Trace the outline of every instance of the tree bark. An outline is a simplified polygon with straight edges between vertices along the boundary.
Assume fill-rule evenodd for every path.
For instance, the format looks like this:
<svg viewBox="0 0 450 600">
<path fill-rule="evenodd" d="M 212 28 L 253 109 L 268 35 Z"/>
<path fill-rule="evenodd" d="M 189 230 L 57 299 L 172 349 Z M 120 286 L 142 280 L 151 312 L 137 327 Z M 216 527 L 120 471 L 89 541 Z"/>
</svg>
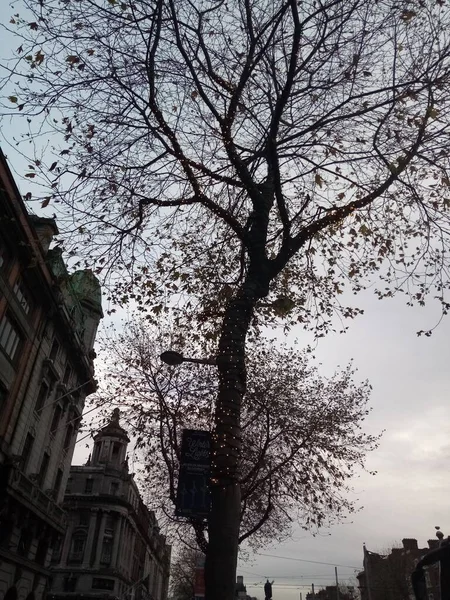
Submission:
<svg viewBox="0 0 450 600">
<path fill-rule="evenodd" d="M 215 413 L 215 425 L 212 438 L 211 495 L 212 505 L 208 523 L 208 534 L 209 540 L 205 568 L 206 600 L 234 600 L 235 588 L 240 520 L 241 493 L 238 478 L 238 469 L 241 444 L 240 427 L 240 415 L 242 399 L 246 390 L 245 342 L 256 299 L 251 286 L 248 281 L 237 296 L 231 301 L 226 310 L 219 347 L 217 362 L 219 374 L 219 390 Z"/>
</svg>

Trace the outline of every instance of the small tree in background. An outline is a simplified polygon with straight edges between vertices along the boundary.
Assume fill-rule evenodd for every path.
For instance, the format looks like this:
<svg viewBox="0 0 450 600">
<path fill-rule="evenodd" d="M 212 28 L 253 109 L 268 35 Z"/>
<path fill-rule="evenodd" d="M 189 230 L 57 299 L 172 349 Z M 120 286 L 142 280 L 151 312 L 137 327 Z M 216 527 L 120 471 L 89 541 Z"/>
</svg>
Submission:
<svg viewBox="0 0 450 600">
<path fill-rule="evenodd" d="M 83 258 L 113 286 L 110 298 L 124 305 L 132 297 L 154 322 L 170 307 L 179 307 L 179 323 L 189 311 L 193 339 L 216 356 L 218 386 L 213 434 L 212 510 L 208 521 L 207 600 L 232 600 L 240 525 L 241 411 L 247 383 L 248 338 L 263 326 L 283 323 L 286 328 L 300 324 L 324 336 L 337 313 L 346 318 L 359 314 L 359 308 L 339 305 L 345 288 L 357 293 L 377 274 L 379 298 L 404 290 L 410 302 L 423 303 L 429 294 L 440 300 L 444 314 L 448 310 L 449 223 L 450 8 L 441 0 L 303 0 L 199 0 L 25 0 L 26 18 L 17 13 L 11 18 L 19 39 L 16 57 L 5 66 L 3 82 L 11 89 L 6 105 L 30 122 L 29 140 L 45 140 L 48 131 L 56 133 L 54 144 L 35 156 L 25 177 L 48 185 L 42 204 L 59 208 L 66 249 Z"/>
<path fill-rule="evenodd" d="M 195 584 L 196 570 L 199 558 L 203 557 L 203 554 L 194 548 L 187 546 L 181 546 L 178 552 L 171 562 L 170 579 L 170 593 L 174 600 L 193 600 L 195 596 Z"/>
<path fill-rule="evenodd" d="M 238 474 L 241 493 L 239 543 L 246 541 L 254 550 L 276 540 L 283 541 L 291 532 L 292 523 L 298 523 L 305 529 L 314 530 L 331 521 L 343 519 L 355 509 L 355 502 L 347 497 L 348 483 L 357 468 L 363 467 L 366 453 L 376 447 L 378 438 L 361 431 L 368 412 L 369 384 L 354 384 L 354 370 L 350 366 L 328 378 L 321 376 L 310 352 L 283 347 L 277 349 L 260 339 L 249 355 L 247 366 L 249 382 L 242 406 L 242 457 Z M 181 342 L 179 328 L 175 336 L 148 331 L 148 325 L 133 322 L 118 336 L 110 336 L 103 340 L 106 364 L 105 383 L 99 402 L 117 403 L 137 442 L 144 467 L 142 483 L 148 490 L 148 503 L 176 527 L 180 540 L 187 536 L 185 522 L 194 528 L 197 546 L 207 553 L 208 541 L 206 521 L 177 519 L 173 517 L 180 458 L 181 433 L 184 428 L 213 430 L 214 400 L 218 386 L 213 367 L 182 366 L 171 368 L 161 364 L 159 350 L 174 342 L 187 353 L 194 351 L 189 341 Z"/>
</svg>

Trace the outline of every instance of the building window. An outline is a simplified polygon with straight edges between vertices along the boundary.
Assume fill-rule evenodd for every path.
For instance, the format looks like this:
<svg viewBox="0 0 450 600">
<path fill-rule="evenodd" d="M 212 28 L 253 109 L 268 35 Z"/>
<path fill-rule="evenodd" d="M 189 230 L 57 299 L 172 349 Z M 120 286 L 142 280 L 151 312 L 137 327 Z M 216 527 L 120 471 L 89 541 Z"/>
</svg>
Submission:
<svg viewBox="0 0 450 600">
<path fill-rule="evenodd" d="M 0 269 L 1 271 L 5 270 L 10 258 L 10 254 L 7 249 L 5 245 L 3 245 L 3 242 L 0 242 Z"/>
<path fill-rule="evenodd" d="M 73 480 L 72 476 L 71 478 L 70 476 L 67 481 L 67 483 L 65 493 L 67 494 L 71 494 L 71 488 Z"/>
<path fill-rule="evenodd" d="M 70 555 L 69 560 L 73 562 L 81 562 L 83 559 L 84 551 L 85 547 L 86 539 L 85 535 L 79 536 L 81 535 L 77 535 L 72 538 L 72 546 Z"/>
<path fill-rule="evenodd" d="M 47 541 L 43 540 L 40 540 L 37 548 L 35 558 L 35 562 L 41 565 L 45 565 L 46 560 L 48 551 L 48 545 Z"/>
<path fill-rule="evenodd" d="M 75 537 L 73 541 L 73 553 L 78 554 L 83 552 L 84 550 L 85 542 L 85 538 L 83 537 Z"/>
<path fill-rule="evenodd" d="M 76 591 L 77 579 L 76 577 L 71 576 L 69 577 L 65 577 L 64 580 L 63 589 L 64 587 L 64 592 L 74 592 Z"/>
<path fill-rule="evenodd" d="M 4 385 L 0 382 L 0 413 L 2 412 L 3 408 L 6 403 L 6 399 L 8 394 L 8 391 Z"/>
<path fill-rule="evenodd" d="M 35 412 L 40 412 L 44 406 L 49 394 L 49 385 L 44 381 L 43 381 L 40 386 L 39 390 L 35 407 Z"/>
<path fill-rule="evenodd" d="M 7 547 L 9 546 L 11 536 L 14 527 L 12 521 L 8 518 L 0 518 L 0 546 Z"/>
<path fill-rule="evenodd" d="M 17 552 L 20 556 L 27 557 L 31 545 L 32 539 L 32 535 L 30 529 L 22 529 L 17 548 Z"/>
<path fill-rule="evenodd" d="M 55 562 L 59 562 L 61 554 L 62 546 L 62 538 L 58 537 L 54 543 L 52 550 L 51 562 L 53 563 Z"/>
<path fill-rule="evenodd" d="M 69 449 L 73 434 L 73 429 L 74 431 L 73 425 L 68 425 L 67 430 L 66 428 L 66 433 L 63 446 L 64 451 L 66 451 Z"/>
<path fill-rule="evenodd" d="M 114 526 L 115 520 L 113 516 L 109 516 L 106 518 L 105 527 L 105 532 L 112 534 L 114 530 Z"/>
<path fill-rule="evenodd" d="M 60 345 L 59 347 L 59 345 L 58 341 L 55 339 L 54 338 L 52 345 L 49 357 L 52 361 L 55 361 L 57 357 Z"/>
<path fill-rule="evenodd" d="M 112 458 L 117 458 L 119 455 L 121 444 L 117 442 L 114 442 L 113 445 L 112 454 Z"/>
<path fill-rule="evenodd" d="M 65 368 L 65 370 L 63 378 L 63 382 L 64 384 L 68 384 L 70 377 L 72 373 L 72 369 L 70 365 L 68 363 Z"/>
<path fill-rule="evenodd" d="M 110 487 L 110 494 L 114 496 L 116 496 L 118 493 L 119 487 L 119 483 L 117 482 L 111 482 Z"/>
<path fill-rule="evenodd" d="M 4 315 L 0 323 L 0 345 L 8 357 L 13 361 L 16 357 L 18 348 L 21 340 L 21 335 L 17 326 L 10 320 L 8 316 Z"/>
<path fill-rule="evenodd" d="M 25 292 L 21 282 L 18 280 L 13 287 L 13 291 L 17 299 L 25 314 L 29 314 L 30 310 L 30 304 L 27 293 Z"/>
<path fill-rule="evenodd" d="M 38 481 L 40 486 L 42 487 L 44 483 L 46 476 L 48 468 L 50 457 L 48 453 L 44 453 L 41 464 L 40 470 L 38 476 Z"/>
<path fill-rule="evenodd" d="M 54 488 L 55 495 L 58 495 L 59 492 L 61 487 L 62 479 L 63 475 L 63 471 L 60 469 L 58 469 L 55 481 Z"/>
<path fill-rule="evenodd" d="M 61 416 L 62 410 L 61 408 L 58 404 L 55 408 L 51 425 L 50 430 L 50 434 L 53 435 L 56 433 L 59 423 Z"/>
<path fill-rule="evenodd" d="M 29 433 L 28 433 L 25 440 L 24 446 L 23 446 L 21 458 L 22 458 L 22 471 L 26 471 L 31 453 L 34 441 L 34 437 Z"/>
<path fill-rule="evenodd" d="M 114 587 L 115 581 L 112 579 L 97 578 L 93 578 L 92 583 L 92 589 L 113 590 L 114 590 Z"/>
<path fill-rule="evenodd" d="M 112 548 L 112 544 L 113 540 L 112 537 L 106 536 L 103 539 L 102 552 L 101 559 L 101 563 L 105 564 L 109 564 L 111 562 Z"/>
<path fill-rule="evenodd" d="M 85 484 L 85 488 L 84 492 L 87 494 L 92 493 L 93 489 L 93 484 L 94 480 L 92 479 L 86 479 Z"/>
</svg>

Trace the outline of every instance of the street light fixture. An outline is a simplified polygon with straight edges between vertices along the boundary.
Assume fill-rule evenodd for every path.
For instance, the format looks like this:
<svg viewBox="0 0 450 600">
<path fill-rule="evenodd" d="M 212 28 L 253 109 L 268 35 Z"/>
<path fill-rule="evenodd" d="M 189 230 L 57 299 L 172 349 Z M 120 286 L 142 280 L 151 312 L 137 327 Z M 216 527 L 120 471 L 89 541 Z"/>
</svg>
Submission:
<svg viewBox="0 0 450 600">
<path fill-rule="evenodd" d="M 182 354 L 175 351 L 170 350 L 164 352 L 160 355 L 160 359 L 165 363 L 171 366 L 177 366 L 185 362 L 200 364 L 209 365 L 216 365 L 217 363 L 216 358 L 203 359 L 195 358 L 184 357 Z"/>
</svg>

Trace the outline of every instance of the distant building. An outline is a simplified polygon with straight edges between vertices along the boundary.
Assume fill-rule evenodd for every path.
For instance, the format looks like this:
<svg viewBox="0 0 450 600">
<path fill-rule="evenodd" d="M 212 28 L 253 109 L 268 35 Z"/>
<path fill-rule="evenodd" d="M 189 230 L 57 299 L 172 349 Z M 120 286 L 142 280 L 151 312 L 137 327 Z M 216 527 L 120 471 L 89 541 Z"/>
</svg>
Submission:
<svg viewBox="0 0 450 600">
<path fill-rule="evenodd" d="M 129 440 L 126 432 L 119 424 L 119 412 L 116 408 L 110 421 L 95 437 L 93 453 L 85 466 L 71 466 L 63 507 L 68 513 L 68 527 L 64 541 L 54 552 L 52 559 L 53 581 L 49 600 L 87 600 L 101 599 L 167 600 L 170 563 L 170 548 L 161 534 L 154 513 L 148 510 L 142 501 L 133 476 L 129 473 L 126 455 Z"/>
<path fill-rule="evenodd" d="M 51 550 L 64 533 L 66 521 L 61 504 L 86 396 L 94 391 L 93 346 L 98 324 L 102 316 L 100 285 L 90 271 L 79 271 L 69 276 L 59 249 L 48 249 L 57 230 L 54 219 L 36 217 L 28 213 L 3 155 L 0 150 L 0 598 L 7 600 L 42 600 L 48 587 Z"/>
<path fill-rule="evenodd" d="M 327 586 L 324 588 L 316 590 L 313 597 L 312 591 L 306 594 L 306 600 L 337 600 L 338 598 L 336 584 L 331 586 Z M 344 585 L 339 587 L 339 600 L 356 600 L 357 596 L 357 593 L 353 586 L 348 586 Z"/>
<path fill-rule="evenodd" d="M 244 577 L 239 575 L 236 582 L 235 589 L 235 597 L 239 600 L 257 600 L 256 598 L 252 597 L 251 597 L 247 594 L 246 587 L 244 584 Z"/>
<path fill-rule="evenodd" d="M 368 551 L 364 545 L 364 570 L 357 575 L 362 600 L 409 600 L 414 597 L 411 585 L 411 574 L 420 558 L 431 549 L 438 547 L 438 540 L 429 540 L 427 548 L 420 549 L 416 539 L 402 539 L 402 548 L 392 548 L 389 554 L 383 555 Z M 426 577 L 428 596 L 429 600 L 436 600 L 440 599 L 439 588 L 439 572 L 437 566 L 430 566 L 426 572 Z"/>
</svg>

